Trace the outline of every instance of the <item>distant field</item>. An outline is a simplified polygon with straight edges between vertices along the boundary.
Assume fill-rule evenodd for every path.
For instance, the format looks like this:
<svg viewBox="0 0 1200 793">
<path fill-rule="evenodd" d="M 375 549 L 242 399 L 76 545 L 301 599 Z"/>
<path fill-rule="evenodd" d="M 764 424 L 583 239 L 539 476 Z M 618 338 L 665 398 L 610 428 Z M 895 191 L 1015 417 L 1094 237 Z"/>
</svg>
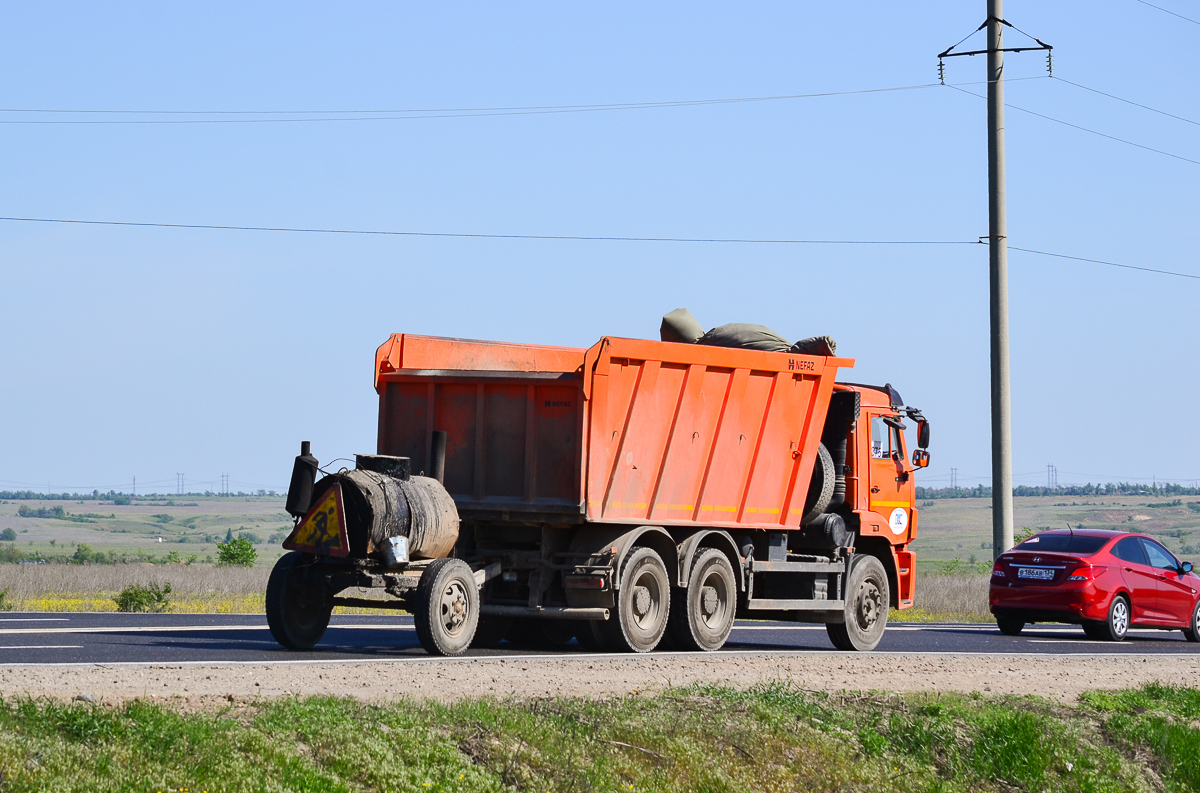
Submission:
<svg viewBox="0 0 1200 793">
<path fill-rule="evenodd" d="M 26 556 L 71 554 L 80 543 L 97 550 L 143 555 L 155 560 L 173 551 L 183 560 L 195 555 L 195 562 L 213 561 L 216 554 L 216 543 L 223 541 L 230 530 L 236 536 L 245 532 L 255 536 L 259 565 L 270 567 L 283 552 L 278 544 L 292 528 L 292 518 L 283 510 L 284 500 L 279 497 L 227 497 L 182 496 L 160 500 L 137 500 L 128 505 L 118 505 L 108 501 L 0 501 L 0 531 L 10 527 L 17 533 L 16 548 Z M 22 505 L 31 511 L 63 509 L 64 517 L 22 517 L 18 514 Z"/>
<path fill-rule="evenodd" d="M 1184 497 L 1174 506 L 1175 499 L 1126 496 L 1104 497 L 1024 497 L 1014 499 L 1016 533 L 1025 528 L 1040 530 L 1050 528 L 1081 527 L 1143 532 L 1161 541 L 1166 547 L 1185 559 L 1200 558 L 1200 498 Z M 918 502 L 919 514 L 918 538 L 912 545 L 917 554 L 919 569 L 931 569 L 936 562 L 960 561 L 966 566 L 974 556 L 976 563 L 991 560 L 992 520 L 991 500 L 986 498 L 926 500 Z"/>
</svg>

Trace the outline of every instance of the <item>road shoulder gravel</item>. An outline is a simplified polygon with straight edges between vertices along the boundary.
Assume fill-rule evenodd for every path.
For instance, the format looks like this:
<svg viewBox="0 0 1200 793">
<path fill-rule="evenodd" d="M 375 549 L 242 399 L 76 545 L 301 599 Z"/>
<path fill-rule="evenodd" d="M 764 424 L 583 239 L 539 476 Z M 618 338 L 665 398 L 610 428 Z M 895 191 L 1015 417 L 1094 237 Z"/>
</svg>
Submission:
<svg viewBox="0 0 1200 793">
<path fill-rule="evenodd" d="M 646 655 L 530 656 L 394 662 L 371 661 L 262 663 L 0 665 L 0 693 L 6 698 L 22 696 L 70 699 L 82 695 L 112 704 L 132 699 L 180 699 L 193 706 L 265 697 L 322 695 L 347 696 L 369 701 L 390 701 L 404 696 L 448 701 L 485 696 L 501 698 L 608 697 L 702 683 L 743 688 L 780 680 L 810 691 L 928 691 L 1032 694 L 1070 702 L 1085 690 L 1126 688 L 1156 681 L 1180 685 L 1200 680 L 1200 657 L 1194 654 L 1097 656 L 1079 655 L 1037 656 L 1004 654 L 928 653 L 833 654 L 829 652 L 743 653 Z"/>
</svg>

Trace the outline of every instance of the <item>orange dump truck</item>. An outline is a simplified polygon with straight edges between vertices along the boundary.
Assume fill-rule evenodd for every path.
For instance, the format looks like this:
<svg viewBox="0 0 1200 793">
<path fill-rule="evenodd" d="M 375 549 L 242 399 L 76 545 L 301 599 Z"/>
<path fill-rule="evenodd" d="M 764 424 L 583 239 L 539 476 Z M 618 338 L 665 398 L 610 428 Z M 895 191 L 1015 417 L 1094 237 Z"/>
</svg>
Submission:
<svg viewBox="0 0 1200 793">
<path fill-rule="evenodd" d="M 909 547 L 917 532 L 913 471 L 927 464 L 928 422 L 892 388 L 836 383 L 838 369 L 854 366 L 851 359 L 606 337 L 588 349 L 510 344 L 396 334 L 377 350 L 375 372 L 379 404 L 377 453 L 321 477 L 306 442 L 296 460 L 286 508 L 297 520 L 267 587 L 267 613 L 273 636 L 287 648 L 308 648 L 321 639 L 336 604 L 411 611 L 421 643 L 431 653 L 452 655 L 505 640 L 546 645 L 577 641 L 590 649 L 647 652 L 665 642 L 678 649 L 715 650 L 724 644 L 736 617 L 825 623 L 832 643 L 843 650 L 872 650 L 886 629 L 888 607 L 908 608 L 914 598 L 915 558 Z M 916 422 L 918 447 L 907 456 L 904 419 Z M 345 597 L 353 587 L 377 590 L 374 597 Z"/>
</svg>

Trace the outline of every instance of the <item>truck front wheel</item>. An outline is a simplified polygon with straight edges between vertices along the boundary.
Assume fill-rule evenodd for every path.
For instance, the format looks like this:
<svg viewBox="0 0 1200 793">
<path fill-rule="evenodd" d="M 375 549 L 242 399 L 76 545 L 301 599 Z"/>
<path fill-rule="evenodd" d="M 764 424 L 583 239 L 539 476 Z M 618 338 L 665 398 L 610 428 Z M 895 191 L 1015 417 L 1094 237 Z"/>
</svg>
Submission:
<svg viewBox="0 0 1200 793">
<path fill-rule="evenodd" d="M 464 562 L 457 559 L 444 558 L 433 561 L 422 572 L 416 592 L 416 606 L 413 616 L 418 639 L 426 651 L 433 655 L 456 656 L 463 654 L 469 647 L 475 634 L 479 618 L 479 594 L 472 569 Z"/>
<path fill-rule="evenodd" d="M 312 563 L 312 558 L 300 552 L 293 551 L 282 556 L 275 565 L 268 580 L 265 599 L 266 614 L 271 634 L 279 644 L 288 649 L 301 650 L 312 648 L 322 637 L 328 626 L 332 609 L 326 602 L 323 587 L 317 582 L 307 582 L 306 570 Z"/>
<path fill-rule="evenodd" d="M 670 583 L 665 566 L 660 556 L 651 548 L 639 546 L 633 548 L 625 562 L 621 576 L 621 586 L 617 596 L 615 613 L 608 621 L 596 623 L 606 649 L 618 651 L 649 652 L 659 644 L 666 629 L 670 610 Z"/>
<path fill-rule="evenodd" d="M 674 589 L 670 620 L 672 637 L 681 649 L 708 651 L 720 649 L 727 639 L 734 622 L 737 602 L 737 587 L 732 566 L 724 554 L 718 550 L 710 548 L 701 551 L 693 562 L 686 589 Z"/>
<path fill-rule="evenodd" d="M 831 623 L 826 625 L 829 638 L 837 649 L 847 651 L 869 651 L 874 649 L 882 638 L 886 628 L 890 601 L 887 575 L 881 562 L 873 556 L 863 556 L 856 559 L 851 568 L 847 587 L 844 611 L 845 619 L 844 623 Z"/>
</svg>

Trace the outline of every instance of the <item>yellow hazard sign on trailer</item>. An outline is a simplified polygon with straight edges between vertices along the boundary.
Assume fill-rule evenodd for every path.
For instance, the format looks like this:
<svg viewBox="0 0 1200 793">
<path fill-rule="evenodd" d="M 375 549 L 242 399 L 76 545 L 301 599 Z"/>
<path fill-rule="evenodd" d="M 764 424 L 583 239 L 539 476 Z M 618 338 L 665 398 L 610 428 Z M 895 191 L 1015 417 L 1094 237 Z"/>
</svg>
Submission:
<svg viewBox="0 0 1200 793">
<path fill-rule="evenodd" d="M 291 534 L 281 545 L 285 549 L 302 551 L 321 555 L 344 557 L 349 555 L 348 539 L 345 518 L 345 512 L 340 483 L 336 483 L 316 499 L 313 505 Z"/>
</svg>

